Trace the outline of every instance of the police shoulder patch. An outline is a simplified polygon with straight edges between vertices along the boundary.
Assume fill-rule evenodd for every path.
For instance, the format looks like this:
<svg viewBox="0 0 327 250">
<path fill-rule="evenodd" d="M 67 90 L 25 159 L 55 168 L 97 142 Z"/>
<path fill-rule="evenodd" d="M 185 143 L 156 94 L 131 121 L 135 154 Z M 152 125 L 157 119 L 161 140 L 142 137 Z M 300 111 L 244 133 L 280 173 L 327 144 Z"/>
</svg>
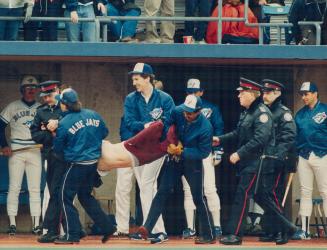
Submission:
<svg viewBox="0 0 327 250">
<path fill-rule="evenodd" d="M 288 121 L 286 122 L 292 121 L 293 118 L 291 114 L 287 112 L 288 113 L 285 113 L 283 117 L 285 121 Z"/>
<path fill-rule="evenodd" d="M 260 115 L 259 119 L 261 123 L 267 123 L 269 119 L 268 115 L 265 113 L 264 113 Z"/>
</svg>

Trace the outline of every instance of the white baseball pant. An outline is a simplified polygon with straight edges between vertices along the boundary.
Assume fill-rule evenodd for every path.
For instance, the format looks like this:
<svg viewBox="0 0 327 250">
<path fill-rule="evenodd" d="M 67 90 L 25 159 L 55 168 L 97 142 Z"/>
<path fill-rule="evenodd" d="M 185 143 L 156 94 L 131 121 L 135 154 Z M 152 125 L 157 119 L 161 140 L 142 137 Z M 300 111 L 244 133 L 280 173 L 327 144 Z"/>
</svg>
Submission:
<svg viewBox="0 0 327 250">
<path fill-rule="evenodd" d="M 132 187 L 132 178 L 134 173 L 136 179 L 139 186 L 140 192 L 141 203 L 143 216 L 143 222 L 145 222 L 149 212 L 151 205 L 153 199 L 157 192 L 157 179 L 164 161 L 165 157 L 163 157 L 148 164 L 136 167 L 117 169 L 117 180 L 115 196 L 116 198 L 116 214 L 117 230 L 121 232 L 128 233 L 129 229 L 130 207 L 130 194 Z M 162 216 L 160 216 L 152 232 L 155 233 L 164 232 L 165 234 L 165 229 L 163 221 Z"/>
<path fill-rule="evenodd" d="M 217 193 L 215 177 L 215 167 L 213 166 L 212 153 L 207 158 L 203 159 L 204 179 L 204 193 L 206 197 L 209 209 L 212 215 L 214 226 L 220 226 L 220 209 L 221 209 L 219 197 Z M 186 214 L 188 227 L 192 229 L 194 224 L 194 210 L 196 209 L 191 192 L 190 187 L 187 181 L 183 175 L 182 179 L 184 194 L 184 207 Z"/>
<path fill-rule="evenodd" d="M 321 158 L 317 156 L 312 152 L 308 160 L 307 160 L 299 156 L 298 171 L 300 184 L 301 196 L 300 207 L 299 214 L 303 216 L 311 216 L 312 210 L 312 202 L 313 182 L 314 178 L 316 179 L 317 187 L 323 200 L 323 209 L 326 216 L 327 214 L 327 155 Z"/>
<path fill-rule="evenodd" d="M 7 211 L 9 216 L 17 216 L 18 207 L 19 195 L 21 188 L 24 172 L 26 172 L 27 181 L 29 194 L 30 210 L 31 216 L 41 216 L 41 200 L 40 193 L 41 177 L 42 169 L 41 158 L 41 154 L 39 149 L 35 149 L 33 150 L 29 150 L 27 151 L 14 153 L 9 159 L 9 188 L 7 200 Z"/>
</svg>

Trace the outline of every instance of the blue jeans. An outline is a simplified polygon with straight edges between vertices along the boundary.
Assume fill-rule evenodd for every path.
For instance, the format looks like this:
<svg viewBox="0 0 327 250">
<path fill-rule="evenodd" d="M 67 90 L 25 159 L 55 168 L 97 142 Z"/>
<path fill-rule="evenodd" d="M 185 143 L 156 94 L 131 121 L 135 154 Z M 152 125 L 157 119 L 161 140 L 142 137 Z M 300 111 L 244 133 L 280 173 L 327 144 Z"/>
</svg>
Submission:
<svg viewBox="0 0 327 250">
<path fill-rule="evenodd" d="M 70 41 L 77 42 L 81 40 L 80 34 L 82 30 L 82 32 L 83 38 L 82 36 L 84 42 L 96 42 L 96 27 L 94 22 L 77 22 L 79 23 L 66 22 L 66 29 L 68 41 Z M 77 9 L 77 13 L 79 18 L 95 18 L 95 15 L 92 3 L 91 5 L 84 6 L 82 5 L 78 5 Z M 65 9 L 65 14 L 64 12 L 65 17 L 70 17 L 70 11 L 66 10 Z"/>
<path fill-rule="evenodd" d="M 19 27 L 21 21 L 0 21 L 0 40 L 8 40 L 12 41 L 17 40 Z M 20 8 L 0 8 L 0 16 L 23 17 L 24 10 L 23 7 Z"/>
<path fill-rule="evenodd" d="M 78 211 L 73 205 L 73 201 L 76 195 L 80 203 L 87 213 L 104 234 L 112 234 L 115 230 L 114 226 L 91 193 L 93 189 L 94 179 L 96 174 L 97 164 L 83 165 L 71 164 L 64 175 L 62 189 L 60 193 L 60 199 L 62 203 L 63 212 L 65 224 L 65 228 L 67 240 L 79 240 L 81 228 Z"/>
<path fill-rule="evenodd" d="M 186 1 L 185 2 L 185 16 L 188 17 L 192 17 L 196 16 L 196 11 L 198 7 L 199 12 L 198 16 L 201 17 L 209 17 L 210 15 L 210 9 L 212 5 L 212 0 L 188 0 Z M 208 22 L 201 22 L 185 21 L 185 35 L 189 36 L 193 36 L 196 41 L 200 41 L 205 38 L 205 35 L 206 31 Z M 196 28 L 195 32 L 194 28 Z"/>
<path fill-rule="evenodd" d="M 109 24 L 109 28 L 116 40 L 117 39 L 121 39 L 127 37 L 132 37 L 135 35 L 136 29 L 138 23 L 136 20 L 130 21 L 125 21 L 115 20 L 110 23 Z M 138 16 L 141 14 L 139 10 L 135 9 L 131 9 L 127 11 L 123 10 L 120 11 L 116 9 L 113 5 L 109 3 L 108 6 L 108 16 Z"/>
<path fill-rule="evenodd" d="M 212 228 L 213 226 L 204 194 L 203 185 L 203 171 L 202 160 L 184 160 L 178 163 L 167 159 L 162 168 L 160 182 L 158 190 L 152 202 L 148 216 L 144 225 L 149 232 L 151 232 L 163 210 L 166 202 L 182 175 L 185 177 L 190 187 L 194 203 L 196 207 L 196 213 L 199 220 L 199 235 L 207 239 L 212 239 L 213 237 Z"/>
</svg>

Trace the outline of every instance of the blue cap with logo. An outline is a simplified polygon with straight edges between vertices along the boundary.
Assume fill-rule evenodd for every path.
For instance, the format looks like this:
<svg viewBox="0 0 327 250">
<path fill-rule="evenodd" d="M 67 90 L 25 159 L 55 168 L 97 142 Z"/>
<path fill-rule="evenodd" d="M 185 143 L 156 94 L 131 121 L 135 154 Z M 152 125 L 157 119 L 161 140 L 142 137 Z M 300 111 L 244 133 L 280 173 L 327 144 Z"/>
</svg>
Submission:
<svg viewBox="0 0 327 250">
<path fill-rule="evenodd" d="M 318 92 L 318 89 L 315 83 L 311 82 L 303 82 L 299 91 L 300 93 L 305 92 Z"/>
<path fill-rule="evenodd" d="M 153 75 L 153 71 L 151 66 L 149 64 L 143 63 L 137 63 L 134 67 L 133 71 L 131 71 L 127 74 L 138 74 Z"/>
<path fill-rule="evenodd" d="M 64 104 L 73 104 L 77 102 L 78 102 L 78 95 L 76 91 L 71 88 L 66 88 L 68 89 L 63 90 L 61 94 L 56 96 L 56 99 Z"/>
<path fill-rule="evenodd" d="M 204 90 L 203 89 L 201 86 L 201 83 L 199 79 L 192 78 L 188 80 L 187 85 L 186 92 L 189 93 L 194 93 L 200 91 Z"/>
<path fill-rule="evenodd" d="M 184 111 L 189 112 L 196 112 L 202 109 L 202 102 L 201 98 L 191 94 L 187 96 L 184 102 L 181 106 Z"/>
</svg>

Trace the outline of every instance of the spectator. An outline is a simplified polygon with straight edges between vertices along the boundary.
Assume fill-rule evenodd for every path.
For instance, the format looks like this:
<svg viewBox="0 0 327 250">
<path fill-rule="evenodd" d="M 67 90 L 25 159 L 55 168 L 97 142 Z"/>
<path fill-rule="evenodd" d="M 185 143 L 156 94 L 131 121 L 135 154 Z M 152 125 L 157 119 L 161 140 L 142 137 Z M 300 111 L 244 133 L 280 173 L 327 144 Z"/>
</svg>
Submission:
<svg viewBox="0 0 327 250">
<path fill-rule="evenodd" d="M 209 17 L 210 15 L 210 9 L 211 5 L 210 1 L 206 0 L 187 0 L 189 1 L 185 1 L 185 16 L 188 17 L 192 17 L 196 16 L 196 12 L 198 9 L 198 16 L 201 17 Z M 203 22 L 185 21 L 185 35 L 188 36 L 193 36 L 194 40 L 195 43 L 206 44 L 205 40 L 204 40 L 208 22 Z"/>
<path fill-rule="evenodd" d="M 138 40 L 133 38 L 135 34 L 138 21 L 134 20 L 129 20 L 123 21 L 119 20 L 115 20 L 109 24 L 110 31 L 116 40 L 123 42 L 138 42 Z M 140 16 L 141 12 L 140 8 L 135 4 L 135 0 L 109 0 L 108 7 L 108 16 Z"/>
<path fill-rule="evenodd" d="M 222 31 L 222 43 L 241 44 L 254 44 L 258 43 L 259 32 L 258 27 L 250 27 L 245 25 L 245 22 L 223 22 Z M 245 11 L 245 5 L 239 0 L 231 0 L 223 6 L 223 16 L 226 17 L 243 18 Z M 217 26 L 217 22 L 210 22 L 208 26 L 207 36 L 206 38 L 208 43 L 217 43 L 217 32 L 218 28 Z M 258 23 L 257 19 L 253 13 L 249 8 L 248 11 L 248 17 L 249 23 Z M 212 15 L 214 17 L 218 17 L 218 7 L 216 7 Z"/>
<path fill-rule="evenodd" d="M 174 41 L 175 27 L 174 22 L 170 21 L 161 22 L 160 31 L 160 38 L 157 30 L 155 21 L 146 21 L 146 36 L 145 41 L 149 43 L 173 43 Z M 174 8 L 175 0 L 144 0 L 144 8 L 145 16 L 151 17 L 156 15 L 160 11 L 161 16 L 173 17 L 175 9 Z"/>
<path fill-rule="evenodd" d="M 84 18 L 95 18 L 95 13 L 94 6 L 95 4 L 97 9 L 102 13 L 106 13 L 106 9 L 105 4 L 108 2 L 105 0 L 65 0 L 66 9 L 64 13 L 65 17 L 70 17 L 72 22 L 66 22 L 66 29 L 68 41 L 76 42 L 80 40 L 80 36 L 81 30 L 83 34 L 82 38 L 84 42 L 96 42 L 97 38 L 96 37 L 96 28 L 94 22 L 79 22 L 79 17 Z"/>
<path fill-rule="evenodd" d="M 5 0 L 0 2 L 0 16 L 18 17 L 22 17 L 24 14 L 24 4 L 26 7 L 25 12 L 25 16 L 24 23 L 28 22 L 32 14 L 33 7 L 34 3 L 34 0 Z M 17 40 L 19 26 L 21 22 L 20 20 L 14 21 L 8 21 L 2 20 L 4 21 L 0 21 L 0 40 L 8 40 L 12 41 Z"/>
<path fill-rule="evenodd" d="M 322 21 L 323 23 L 321 26 L 321 44 L 326 46 L 327 42 L 327 17 L 326 19 L 327 6 L 326 1 L 314 0 L 294 0 L 291 7 L 288 19 L 293 24 L 292 31 L 292 35 L 297 45 L 309 45 L 316 44 L 316 31 L 315 27 L 311 26 L 299 26 L 298 23 L 300 21 Z"/>
<path fill-rule="evenodd" d="M 24 24 L 24 41 L 36 41 L 38 36 L 37 31 L 41 25 L 42 31 L 40 38 L 41 41 L 57 41 L 57 34 L 58 22 L 56 21 L 49 22 L 43 21 L 42 22 L 36 21 L 32 21 Z M 62 8 L 63 0 L 35 0 L 35 3 L 32 14 L 33 17 L 61 17 L 63 14 Z"/>
</svg>

